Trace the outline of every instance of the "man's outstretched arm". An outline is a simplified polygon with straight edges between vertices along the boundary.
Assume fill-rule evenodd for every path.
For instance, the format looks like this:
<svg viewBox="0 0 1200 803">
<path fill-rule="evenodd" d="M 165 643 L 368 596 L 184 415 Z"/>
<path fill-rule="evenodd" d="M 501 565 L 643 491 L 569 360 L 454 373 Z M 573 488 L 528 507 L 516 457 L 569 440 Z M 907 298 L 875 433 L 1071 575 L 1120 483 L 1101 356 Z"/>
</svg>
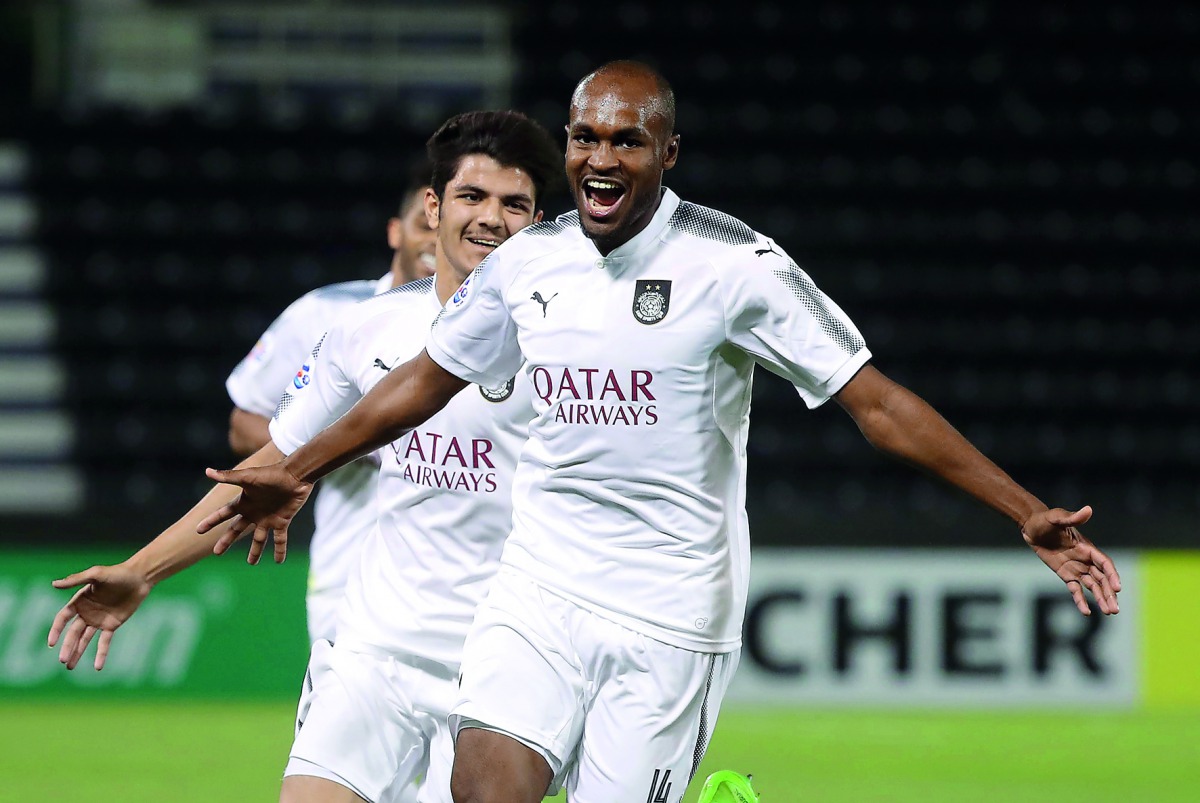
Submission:
<svg viewBox="0 0 1200 803">
<path fill-rule="evenodd" d="M 1072 512 L 1059 508 L 1051 509 L 1012 479 L 970 443 L 928 404 L 899 384 L 892 381 L 868 364 L 834 396 L 873 446 L 929 472 L 968 493 L 1013 520 L 1018 525 L 1027 544 L 1065 582 L 1081 613 L 1090 613 L 1082 589 L 1089 589 L 1103 614 L 1118 613 L 1116 593 L 1120 590 L 1120 578 L 1111 560 L 1076 529 L 1091 517 L 1091 507 Z"/>
<path fill-rule="evenodd" d="M 286 538 L 288 525 L 311 493 L 313 482 L 334 470 L 394 440 L 440 411 L 467 383 L 439 366 L 423 350 L 416 357 L 393 369 L 343 416 L 279 463 L 266 467 L 223 471 L 208 468 L 207 475 L 215 481 L 240 486 L 242 494 L 202 521 L 196 531 L 203 533 L 224 522 L 229 522 L 230 532 L 235 538 L 253 528 L 255 543 L 264 542 L 272 530 L 277 540 Z"/>
<path fill-rule="evenodd" d="M 100 633 L 94 668 L 99 670 L 103 668 L 114 632 L 132 616 L 156 584 L 215 552 L 223 552 L 234 539 L 229 538 L 226 527 L 215 528 L 203 537 L 195 533 L 198 522 L 237 496 L 239 490 L 236 486 L 216 485 L 187 513 L 132 556 L 119 564 L 111 566 L 94 566 L 52 582 L 57 589 L 81 587 L 55 616 L 48 635 L 48 645 L 54 647 L 65 631 L 59 659 L 69 670 L 75 667 L 95 634 Z M 239 465 L 246 467 L 270 464 L 282 458 L 282 453 L 270 441 Z M 250 562 L 258 562 L 252 554 Z"/>
</svg>

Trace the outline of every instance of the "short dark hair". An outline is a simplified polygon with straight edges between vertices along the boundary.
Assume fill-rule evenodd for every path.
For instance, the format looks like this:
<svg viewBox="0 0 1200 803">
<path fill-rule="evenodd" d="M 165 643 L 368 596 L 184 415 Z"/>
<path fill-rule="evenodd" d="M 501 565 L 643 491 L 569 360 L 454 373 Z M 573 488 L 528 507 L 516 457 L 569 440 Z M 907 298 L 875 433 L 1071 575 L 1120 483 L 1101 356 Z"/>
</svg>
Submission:
<svg viewBox="0 0 1200 803">
<path fill-rule="evenodd" d="M 421 157 L 412 161 L 407 167 L 404 177 L 397 216 L 402 218 L 407 214 L 413 203 L 421 200 L 417 193 L 423 194 L 423 190 L 431 185 L 432 170 L 427 158 Z"/>
<path fill-rule="evenodd" d="M 458 171 L 462 159 L 468 155 L 481 154 L 488 156 L 504 167 L 521 169 L 529 175 L 535 190 L 535 207 L 539 207 L 545 192 L 564 172 L 564 159 L 555 141 L 544 127 L 517 111 L 503 110 L 499 111 L 471 111 L 451 117 L 428 140 L 426 150 L 432 170 L 431 185 L 438 197 L 442 198 L 448 183 Z"/>
</svg>

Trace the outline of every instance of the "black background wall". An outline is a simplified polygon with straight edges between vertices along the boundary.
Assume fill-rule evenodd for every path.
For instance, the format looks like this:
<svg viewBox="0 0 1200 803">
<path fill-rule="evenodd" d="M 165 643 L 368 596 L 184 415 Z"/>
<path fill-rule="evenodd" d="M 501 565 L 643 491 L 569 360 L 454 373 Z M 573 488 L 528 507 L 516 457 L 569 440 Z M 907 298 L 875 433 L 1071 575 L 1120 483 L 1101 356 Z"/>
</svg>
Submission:
<svg viewBox="0 0 1200 803">
<path fill-rule="evenodd" d="M 778 241 L 859 324 L 881 370 L 923 395 L 998 463 L 1052 505 L 1094 505 L 1093 537 L 1111 546 L 1193 546 L 1200 503 L 1199 326 L 1191 309 L 1200 293 L 1200 227 L 1196 198 L 1200 13 L 1193 3 L 876 3 L 692 2 L 675 10 L 627 2 L 592 8 L 565 1 L 517 5 L 516 48 L 521 64 L 513 104 L 561 132 L 571 88 L 586 71 L 612 57 L 642 58 L 659 66 L 676 87 L 682 153 L 667 183 L 685 198 L 731 213 Z M 31 182 L 42 212 L 38 240 L 51 259 L 50 296 L 61 319 L 56 351 L 71 371 L 70 405 L 80 433 L 72 459 L 87 473 L 88 498 L 84 514 L 0 520 L 2 537 L 26 543 L 35 531 L 61 540 L 139 544 L 183 511 L 204 488 L 203 466 L 228 463 L 224 377 L 279 310 L 308 289 L 337 280 L 381 275 L 389 262 L 382 232 L 405 160 L 427 137 L 394 108 L 351 123 L 317 109 L 298 114 L 233 102 L 166 115 L 30 113 L 12 124 L 35 154 Z M 808 413 L 789 386 L 759 371 L 752 418 L 749 504 L 755 543 L 1001 546 L 1017 538 L 1005 519 L 874 453 L 834 403 Z M 561 193 L 548 206 L 556 214 L 570 203 Z"/>
</svg>

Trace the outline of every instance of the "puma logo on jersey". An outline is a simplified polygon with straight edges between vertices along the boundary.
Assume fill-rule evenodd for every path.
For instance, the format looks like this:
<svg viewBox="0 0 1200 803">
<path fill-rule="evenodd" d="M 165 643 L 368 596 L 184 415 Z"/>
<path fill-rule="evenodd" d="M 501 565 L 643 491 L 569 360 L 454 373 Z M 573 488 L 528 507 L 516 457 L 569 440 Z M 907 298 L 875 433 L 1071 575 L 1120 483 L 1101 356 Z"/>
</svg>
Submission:
<svg viewBox="0 0 1200 803">
<path fill-rule="evenodd" d="M 531 295 L 531 300 L 533 300 L 540 304 L 543 310 L 543 317 L 545 318 L 547 314 L 547 310 L 548 304 L 559 294 L 556 293 L 548 299 L 543 300 L 541 293 L 536 291 Z"/>
<path fill-rule="evenodd" d="M 374 366 L 388 373 L 392 368 L 387 365 L 379 358 L 375 358 L 374 362 Z"/>
<path fill-rule="evenodd" d="M 768 247 L 764 249 L 756 249 L 755 252 L 756 256 L 760 256 L 764 255 L 768 253 L 773 253 L 782 258 L 782 254 L 774 250 L 773 245 L 769 243 Z"/>
</svg>

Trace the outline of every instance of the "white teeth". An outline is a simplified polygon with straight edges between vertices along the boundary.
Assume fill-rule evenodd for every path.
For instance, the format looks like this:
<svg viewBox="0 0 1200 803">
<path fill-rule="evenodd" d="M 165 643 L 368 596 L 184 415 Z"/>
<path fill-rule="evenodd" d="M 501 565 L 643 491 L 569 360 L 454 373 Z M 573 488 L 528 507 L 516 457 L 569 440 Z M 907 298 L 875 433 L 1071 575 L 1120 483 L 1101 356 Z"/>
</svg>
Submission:
<svg viewBox="0 0 1200 803">
<path fill-rule="evenodd" d="M 492 247 L 497 247 L 500 243 L 500 241 L 477 238 L 468 238 L 470 242 L 480 245 Z"/>
<path fill-rule="evenodd" d="M 615 182 L 606 180 L 589 178 L 584 181 L 588 186 L 603 190 L 612 190 L 619 189 L 620 185 Z"/>
</svg>

